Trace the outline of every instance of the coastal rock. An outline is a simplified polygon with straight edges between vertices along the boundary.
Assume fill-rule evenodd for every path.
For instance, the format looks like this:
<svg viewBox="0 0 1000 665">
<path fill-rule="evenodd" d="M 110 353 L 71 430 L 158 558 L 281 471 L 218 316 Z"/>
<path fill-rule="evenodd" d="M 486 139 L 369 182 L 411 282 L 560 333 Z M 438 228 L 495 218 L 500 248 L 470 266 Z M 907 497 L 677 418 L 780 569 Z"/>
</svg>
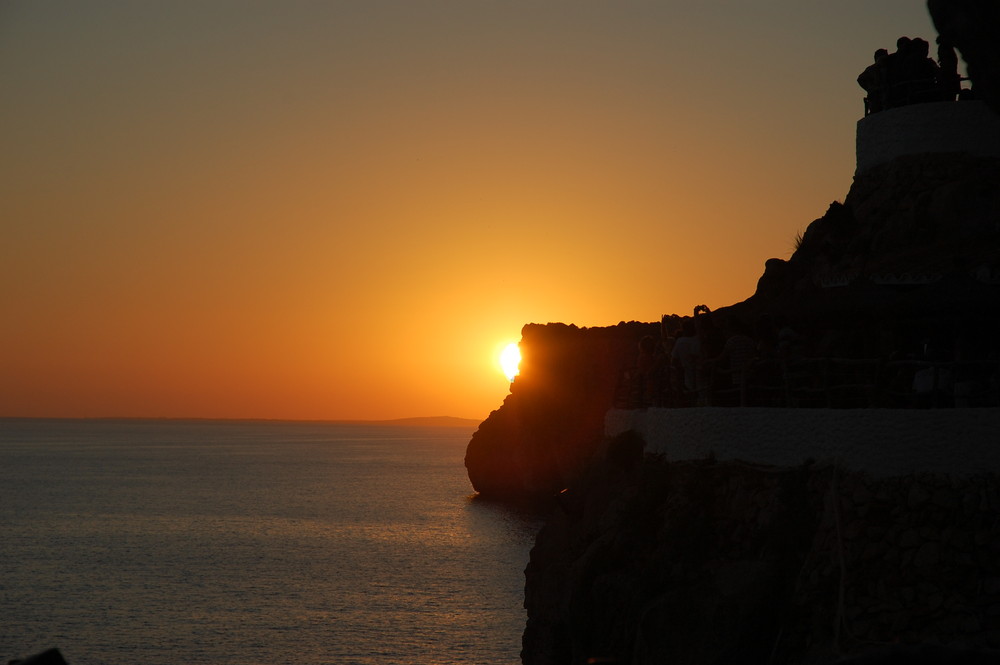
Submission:
<svg viewBox="0 0 1000 665">
<path fill-rule="evenodd" d="M 623 322 L 614 327 L 584 328 L 556 323 L 526 325 L 522 330 L 520 375 L 511 383 L 511 391 L 500 408 L 492 412 L 473 435 L 466 452 L 465 463 L 472 486 L 483 496 L 508 499 L 526 499 L 553 495 L 566 488 L 589 463 L 603 436 L 604 415 L 612 403 L 622 370 L 635 361 L 639 339 L 648 334 L 660 335 L 658 324 Z"/>
<path fill-rule="evenodd" d="M 10 665 L 68 665 L 59 649 L 51 648 L 23 659 L 15 659 L 10 661 Z"/>
<path fill-rule="evenodd" d="M 521 657 L 527 665 L 586 662 L 651 663 L 829 663 L 839 655 L 856 654 L 859 662 L 886 662 L 867 655 L 874 645 L 898 644 L 900 654 L 925 643 L 938 643 L 942 655 L 962 650 L 980 657 L 998 646 L 991 622 L 1000 614 L 1000 595 L 985 591 L 1000 572 L 993 548 L 1000 540 L 996 533 L 976 541 L 984 525 L 997 523 L 1000 513 L 989 508 L 970 513 L 957 504 L 945 508 L 928 501 L 912 507 L 907 499 L 916 485 L 930 491 L 947 483 L 965 492 L 980 492 L 998 485 L 995 473 L 956 479 L 933 475 L 875 478 L 831 466 L 785 468 L 712 461 L 669 462 L 648 455 L 643 464 L 630 472 L 596 473 L 575 490 L 581 510 L 556 514 L 539 535 L 526 572 L 527 625 Z M 901 560 L 882 553 L 903 551 Z"/>
<path fill-rule="evenodd" d="M 940 465 L 883 474 L 822 462 L 764 464 L 748 456 L 667 458 L 648 453 L 638 463 L 633 432 L 602 443 L 602 417 L 615 404 L 616 382 L 635 361 L 637 342 L 645 335 L 659 336 L 659 326 L 632 322 L 612 328 L 579 329 L 561 324 L 524 327 L 521 348 L 526 360 L 509 396 L 472 437 L 465 460 L 470 479 L 480 493 L 507 498 L 558 494 L 558 508 L 539 534 L 526 571 L 523 662 L 529 665 L 573 663 L 798 663 L 997 662 L 1000 564 L 1000 477 L 993 468 L 951 475 Z M 754 407 L 997 407 L 1000 318 L 1000 162 L 995 151 L 925 149 L 932 141 L 867 147 L 847 196 L 806 227 L 791 258 L 768 259 L 753 295 L 700 320 L 720 336 L 752 324 L 783 353 L 784 399 Z M 1000 111 L 996 4 L 981 0 L 934 0 L 929 3 L 939 30 L 961 50 L 982 99 Z M 865 368 L 954 361 L 946 376 L 940 370 L 882 375 L 879 401 Z M 980 134 L 995 146 L 995 122 L 982 101 L 926 112 L 924 120 L 975 111 L 988 128 Z M 825 376 L 834 361 L 853 370 L 850 400 L 834 401 Z M 789 357 L 818 361 L 792 386 L 787 371 Z M 991 367 L 960 378 L 963 361 Z M 898 112 L 897 118 L 921 116 L 916 105 Z M 866 127 L 884 127 L 894 119 L 887 114 Z M 938 434 L 964 445 L 953 429 Z"/>
<path fill-rule="evenodd" d="M 1000 332 L 1000 159 L 949 153 L 902 156 L 857 176 L 843 204 L 836 202 L 807 228 L 795 253 L 787 260 L 769 259 L 752 297 L 711 314 L 723 336 L 727 321 L 738 319 L 751 325 L 768 317 L 779 318 L 800 336 L 802 353 L 813 357 L 898 359 L 925 357 L 930 339 L 935 351 L 945 346 L 988 347 Z M 617 387 L 625 371 L 635 364 L 639 339 L 647 335 L 660 339 L 659 324 L 631 322 L 603 328 L 582 328 L 558 323 L 525 325 L 521 335 L 522 368 L 502 406 L 482 423 L 468 446 L 465 462 L 473 487 L 486 497 L 521 498 L 550 495 L 565 488 L 589 464 L 601 439 L 603 415 L 614 405 Z M 886 401 L 878 406 L 907 406 Z"/>
<path fill-rule="evenodd" d="M 948 316 L 986 306 L 994 315 L 999 298 L 993 277 L 1000 274 L 1000 160 L 993 157 L 952 153 L 902 156 L 856 176 L 844 203 L 833 202 L 824 215 L 809 225 L 789 261 L 769 259 L 754 296 L 738 306 L 755 315 L 765 312 L 781 312 L 804 327 L 830 325 L 839 318 L 860 320 L 866 317 Z"/>
<path fill-rule="evenodd" d="M 952 477 L 932 466 L 917 473 L 879 475 L 808 462 L 801 466 L 768 466 L 713 458 L 669 462 L 648 453 L 641 465 L 611 465 L 595 440 L 597 415 L 611 407 L 614 366 L 627 367 L 637 338 L 656 329 L 637 327 L 604 370 L 600 397 L 584 393 L 534 414 L 557 414 L 569 433 L 586 421 L 587 438 L 560 437 L 542 425 L 506 428 L 477 443 L 515 442 L 556 471 L 544 489 L 568 486 L 557 513 L 540 532 L 525 574 L 527 619 L 521 659 L 528 665 L 587 662 L 650 663 L 820 663 L 855 655 L 857 663 L 897 662 L 933 642 L 939 648 L 921 662 L 996 662 L 1000 597 L 980 581 L 1000 577 L 998 475 L 985 469 Z M 981 358 L 995 357 L 1000 302 L 1000 160 L 947 153 L 904 156 L 857 176 L 844 204 L 835 203 L 805 231 L 797 251 L 787 261 L 771 258 L 752 298 L 712 313 L 719 320 L 777 315 L 799 334 L 802 353 L 830 358 L 916 359 L 947 349 Z M 580 385 L 578 378 L 548 369 L 518 395 L 518 386 L 493 419 L 524 425 L 538 394 Z M 609 347 L 574 348 L 575 358 L 588 360 Z M 883 406 L 931 406 L 936 403 L 906 398 Z M 912 376 L 894 388 L 901 394 L 912 389 Z M 901 646 L 871 655 L 873 644 Z"/>
</svg>

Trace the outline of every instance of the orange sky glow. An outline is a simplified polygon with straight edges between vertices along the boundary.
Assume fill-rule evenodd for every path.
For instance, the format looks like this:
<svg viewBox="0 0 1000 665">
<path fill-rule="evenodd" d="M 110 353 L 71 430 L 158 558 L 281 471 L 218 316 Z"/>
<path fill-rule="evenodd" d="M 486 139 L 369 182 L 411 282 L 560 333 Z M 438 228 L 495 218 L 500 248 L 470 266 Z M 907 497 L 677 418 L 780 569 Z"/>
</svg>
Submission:
<svg viewBox="0 0 1000 665">
<path fill-rule="evenodd" d="M 879 47 L 892 49 L 898 35 L 935 37 L 923 2 L 896 0 L 725 2 L 562 2 L 180 0 L 173 2 L 14 0 L 0 5 L 0 76 L 4 158 L 0 162 L 0 416 L 375 419 L 443 415 L 482 419 L 501 404 L 509 385 L 496 359 L 525 323 L 558 321 L 590 327 L 732 304 L 750 296 L 767 258 L 789 256 L 796 234 L 848 192 L 854 168 L 854 129 L 864 105 L 855 79 Z"/>
</svg>

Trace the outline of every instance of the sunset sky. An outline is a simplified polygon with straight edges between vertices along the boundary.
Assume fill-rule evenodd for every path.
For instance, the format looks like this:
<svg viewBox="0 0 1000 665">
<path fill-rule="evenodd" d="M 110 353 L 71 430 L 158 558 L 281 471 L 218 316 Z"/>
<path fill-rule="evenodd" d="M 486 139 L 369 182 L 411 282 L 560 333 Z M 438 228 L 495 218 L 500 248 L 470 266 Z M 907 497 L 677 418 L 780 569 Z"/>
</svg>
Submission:
<svg viewBox="0 0 1000 665">
<path fill-rule="evenodd" d="M 749 297 L 768 257 L 788 258 L 797 232 L 847 194 L 853 174 L 855 124 L 864 109 L 856 77 L 879 47 L 892 49 L 898 35 L 935 37 L 924 3 L 916 0 L 545 1 L 299 0 L 5 0 L 0 3 L 1 158 L 0 163 L 0 416 L 369 419 L 443 415 L 483 419 L 509 391 L 496 359 L 525 323 L 558 321 L 594 327 L 731 304 Z"/>
</svg>

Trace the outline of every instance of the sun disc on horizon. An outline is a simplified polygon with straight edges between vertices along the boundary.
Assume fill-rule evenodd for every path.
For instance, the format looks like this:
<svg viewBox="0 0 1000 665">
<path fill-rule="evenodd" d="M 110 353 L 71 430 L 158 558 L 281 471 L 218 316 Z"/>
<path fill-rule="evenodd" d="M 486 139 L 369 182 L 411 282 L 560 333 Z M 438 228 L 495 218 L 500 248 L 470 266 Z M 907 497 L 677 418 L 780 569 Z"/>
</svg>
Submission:
<svg viewBox="0 0 1000 665">
<path fill-rule="evenodd" d="M 519 365 L 521 357 L 518 344 L 512 342 L 506 346 L 500 354 L 499 361 L 501 368 L 509 381 L 512 381 L 519 373 Z"/>
</svg>

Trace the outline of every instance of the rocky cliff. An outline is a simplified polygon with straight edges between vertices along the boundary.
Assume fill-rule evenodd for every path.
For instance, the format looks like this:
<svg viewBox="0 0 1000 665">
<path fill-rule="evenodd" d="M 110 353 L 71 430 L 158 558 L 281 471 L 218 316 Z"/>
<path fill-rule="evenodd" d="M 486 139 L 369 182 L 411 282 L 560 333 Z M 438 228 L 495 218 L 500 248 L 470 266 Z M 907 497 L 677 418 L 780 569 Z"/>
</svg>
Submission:
<svg viewBox="0 0 1000 665">
<path fill-rule="evenodd" d="M 711 455 L 679 461 L 648 453 L 634 431 L 607 442 L 560 440 L 560 454 L 575 461 L 577 480 L 550 483 L 571 487 L 557 498 L 560 506 L 538 537 L 526 574 L 527 623 L 522 661 L 534 665 L 562 663 L 825 663 L 856 657 L 858 662 L 1000 662 L 1000 475 L 995 467 L 955 474 L 926 463 L 926 470 L 880 476 L 827 461 L 770 466 L 748 457 L 715 461 Z M 860 354 L 903 353 L 929 339 L 952 355 L 971 352 L 996 358 L 1000 345 L 1000 161 L 958 154 L 905 156 L 856 177 L 847 197 L 810 225 L 790 260 L 769 259 L 754 296 L 712 315 L 751 318 L 765 313 L 780 315 L 803 334 L 808 350 L 854 357 Z M 631 361 L 626 348 L 651 327 L 636 327 L 607 366 L 601 397 L 561 403 L 561 420 L 569 423 L 587 402 L 587 432 L 596 430 L 595 413 L 611 405 L 610 374 Z M 476 442 L 483 446 L 515 445 L 531 437 L 526 431 L 505 439 L 501 426 Z M 526 406 L 512 397 L 497 414 L 497 424 Z M 597 352 L 582 344 L 562 359 L 570 365 Z M 955 454 L 948 442 L 957 433 L 944 428 L 936 441 L 942 455 Z M 887 323 L 894 333 L 887 351 L 878 343 Z M 671 449 L 668 439 L 650 449 Z"/>
<path fill-rule="evenodd" d="M 755 311 L 783 312 L 802 320 L 817 316 L 821 325 L 843 315 L 944 317 L 959 311 L 996 307 L 997 299 L 994 287 L 1000 279 L 1000 159 L 955 153 L 902 156 L 856 177 L 843 203 L 832 203 L 825 214 L 808 226 L 790 260 L 769 259 L 755 293 L 744 305 Z M 1000 117 L 995 130 L 1000 133 Z"/>
<path fill-rule="evenodd" d="M 672 432 L 649 448 L 634 430 L 602 440 L 603 416 L 612 405 L 621 371 L 634 364 L 640 338 L 660 334 L 657 324 L 630 323 L 611 328 L 580 329 L 559 324 L 524 327 L 522 371 L 505 403 L 482 424 L 469 445 L 466 462 L 473 484 L 482 494 L 512 498 L 555 494 L 558 507 L 538 537 L 526 571 L 527 622 L 521 660 L 532 665 L 591 663 L 967 663 L 1000 663 L 1000 469 L 927 464 L 922 469 L 875 474 L 846 460 L 808 460 L 774 466 L 740 456 L 740 441 L 725 441 L 731 456 L 669 457 Z M 847 196 L 810 224 L 790 259 L 768 259 L 753 295 L 706 318 L 721 336 L 740 323 L 777 318 L 799 335 L 802 354 L 844 359 L 984 361 L 995 366 L 1000 354 L 1000 160 L 995 156 L 938 150 L 873 160 L 856 174 Z M 997 44 L 1000 16 L 991 0 L 934 0 L 930 4 L 938 28 L 960 47 L 985 102 L 998 109 Z M 945 428 L 934 434 L 941 455 L 948 455 L 956 433 Z M 986 131 L 991 142 L 1000 134 L 1000 116 Z M 904 434 L 888 435 L 905 448 Z"/>
<path fill-rule="evenodd" d="M 465 462 L 472 485 L 482 496 L 506 499 L 531 499 L 555 494 L 569 485 L 589 463 L 602 440 L 604 416 L 611 404 L 622 368 L 634 362 L 638 342 L 644 335 L 660 333 L 656 324 L 625 322 L 613 327 L 585 328 L 562 324 L 529 324 L 522 329 L 520 374 L 511 385 L 511 391 L 500 408 L 491 413 L 474 434 L 467 449 Z"/>
<path fill-rule="evenodd" d="M 644 454 L 634 432 L 612 442 L 605 459 L 588 467 L 591 475 L 560 496 L 560 508 L 539 536 L 526 572 L 527 625 L 522 656 L 525 663 L 821 663 L 858 655 L 874 662 L 919 662 L 906 645 L 918 645 L 925 662 L 997 662 L 1000 645 L 1000 497 L 997 469 L 961 475 L 925 471 L 880 477 L 832 464 L 765 465 L 708 458 L 672 461 Z M 847 197 L 810 225 L 790 260 L 770 259 L 753 297 L 712 315 L 749 318 L 770 312 L 781 316 L 802 333 L 810 350 L 848 356 L 903 352 L 930 338 L 949 353 L 997 354 L 1000 328 L 1000 160 L 951 154 L 905 156 L 856 177 Z M 878 346 L 886 323 L 894 333 L 888 352 Z M 941 431 L 942 454 L 947 455 L 949 431 Z M 585 457 L 600 455 L 600 446 L 587 445 Z M 563 443 L 564 455 L 578 450 Z M 927 657 L 929 643 L 939 650 Z"/>
<path fill-rule="evenodd" d="M 953 662 L 997 662 L 1000 639 L 1000 496 L 996 473 L 957 478 L 930 473 L 881 479 L 832 465 L 775 467 L 738 462 L 641 460 L 641 444 L 625 436 L 612 443 L 609 461 L 587 481 L 562 497 L 561 506 L 539 535 L 526 572 L 526 605 L 529 617 L 524 637 L 523 662 L 533 665 L 561 663 L 773 663 L 827 663 L 846 656 L 916 644 L 935 644 L 966 654 Z M 931 662 L 905 659 L 897 653 L 895 662 Z"/>
<path fill-rule="evenodd" d="M 751 298 L 711 314 L 723 335 L 729 320 L 758 321 L 765 315 L 777 318 L 800 333 L 805 354 L 850 358 L 907 356 L 931 339 L 940 354 L 972 353 L 983 357 L 996 352 L 1000 334 L 1000 159 L 956 154 L 904 156 L 856 177 L 843 203 L 833 202 L 825 214 L 809 224 L 795 253 L 787 260 L 770 258 Z M 630 322 L 604 328 L 580 328 L 565 324 L 525 325 L 520 344 L 522 355 L 521 371 L 502 406 L 483 421 L 468 447 L 465 463 L 474 488 L 483 495 L 504 498 L 528 498 L 562 491 L 590 461 L 603 434 L 603 421 L 624 371 L 635 364 L 639 339 L 649 334 L 660 339 L 659 324 Z"/>
</svg>

